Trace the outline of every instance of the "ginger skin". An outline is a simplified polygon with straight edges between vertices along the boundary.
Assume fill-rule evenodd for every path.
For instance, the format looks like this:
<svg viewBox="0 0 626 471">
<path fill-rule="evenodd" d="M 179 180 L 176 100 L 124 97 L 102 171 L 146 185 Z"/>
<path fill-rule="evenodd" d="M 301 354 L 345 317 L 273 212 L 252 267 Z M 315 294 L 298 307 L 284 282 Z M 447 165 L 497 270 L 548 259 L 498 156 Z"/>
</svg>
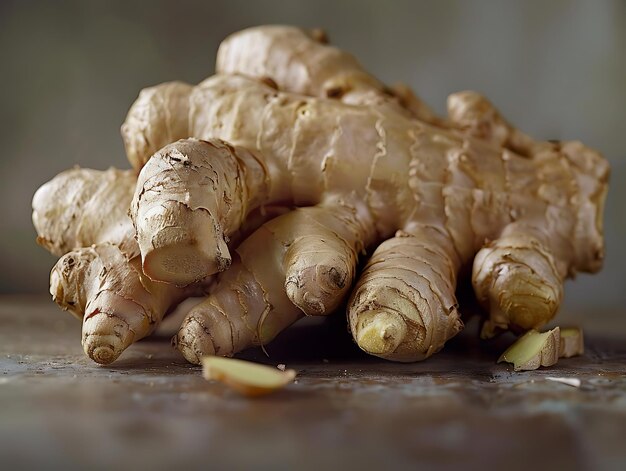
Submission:
<svg viewBox="0 0 626 471">
<path fill-rule="evenodd" d="M 152 282 L 142 274 L 138 256 L 129 262 L 118 246 L 111 244 L 100 244 L 70 252 L 62 257 L 52 270 L 50 290 L 54 300 L 62 308 L 71 312 L 83 322 L 82 335 L 82 343 L 85 353 L 97 363 L 108 364 L 115 360 L 132 343 L 152 333 L 167 312 L 185 298 L 203 293 L 199 287 L 178 288 L 173 285 Z"/>
<path fill-rule="evenodd" d="M 61 173 L 38 189 L 33 198 L 33 223 L 38 235 L 37 242 L 53 254 L 61 256 L 72 250 L 100 243 L 114 243 L 130 258 L 139 254 L 139 249 L 134 239 L 134 229 L 127 215 L 137 179 L 132 171 L 125 171 L 112 168 L 106 171 L 76 168 Z"/>
<path fill-rule="evenodd" d="M 230 255 L 226 243 L 242 225 L 250 211 L 258 207 L 268 191 L 265 169 L 254 154 L 242 148 L 235 148 L 221 141 L 213 139 L 206 141 L 184 141 L 164 147 L 151 158 L 140 173 L 131 207 L 131 214 L 143 260 L 143 271 L 150 278 L 183 286 L 204 279 L 207 275 L 223 271 L 230 266 Z"/>
<path fill-rule="evenodd" d="M 124 211 L 130 206 L 131 219 L 124 220 L 120 231 L 116 215 L 83 235 L 70 205 L 36 212 L 52 219 L 61 214 L 69 223 L 56 228 L 54 222 L 36 222 L 43 244 L 60 255 L 77 248 L 85 261 L 55 280 L 61 304 L 92 321 L 84 325 L 108 325 L 108 331 L 87 335 L 88 350 L 103 362 L 112 361 L 128 344 L 151 330 L 141 319 L 157 320 L 182 296 L 221 273 L 206 299 L 189 312 L 174 341 L 188 361 L 198 364 L 205 355 L 230 356 L 250 346 L 264 345 L 303 315 L 327 315 L 347 300 L 349 326 L 355 341 L 365 352 L 394 361 L 417 361 L 432 355 L 463 327 L 455 294 L 458 273 L 470 271 L 476 295 L 487 312 L 482 333 L 486 338 L 507 329 L 521 332 L 541 327 L 554 316 L 561 301 L 563 280 L 579 271 L 598 271 L 603 261 L 602 213 L 609 172 L 608 163 L 596 152 L 575 141 L 558 143 L 533 140 L 505 121 L 489 101 L 472 91 L 450 95 L 447 118 L 439 118 L 405 86 L 388 87 L 366 72 L 352 56 L 329 45 L 320 33 L 279 26 L 252 28 L 226 38 L 218 53 L 217 74 L 194 87 L 177 81 L 142 90 L 121 129 L 129 160 L 140 177 L 131 191 L 124 190 Z M 126 301 L 140 299 L 141 307 L 127 320 L 108 301 L 111 291 Z M 272 219 L 255 216 L 274 206 L 298 208 Z M 95 275 L 103 265 L 111 275 L 103 291 L 96 287 Z M 262 225 L 240 244 L 238 235 L 251 219 Z M 117 273 L 132 274 L 137 283 L 117 284 Z M 365 254 L 371 257 L 361 274 L 356 267 Z M 71 201 L 71 187 L 61 185 L 64 201 Z M 98 184 L 79 201 L 98 193 Z M 100 206 L 107 208 L 113 200 L 102 199 Z M 103 298 L 102 309 L 92 303 Z"/>
<path fill-rule="evenodd" d="M 152 282 L 142 271 L 139 247 L 134 237 L 135 231 L 128 212 L 137 185 L 135 172 L 112 169 L 105 171 L 75 168 L 61 173 L 40 188 L 33 198 L 33 220 L 38 233 L 38 242 L 54 254 L 62 256 L 51 272 L 50 289 L 53 299 L 61 308 L 70 312 L 83 322 L 82 343 L 86 354 L 97 363 L 107 364 L 117 359 L 128 346 L 153 332 L 166 314 L 187 297 L 203 295 L 210 279 L 181 288 L 169 284 Z M 231 234 L 231 244 L 237 245 L 239 241 L 268 219 L 286 212 L 283 207 L 269 207 L 263 213 L 253 212 L 239 228 Z"/>
<path fill-rule="evenodd" d="M 140 267 L 139 247 L 135 241 L 133 224 L 127 214 L 136 184 L 135 172 L 112 169 L 105 171 L 75 168 L 61 173 L 40 188 L 33 198 L 33 221 L 38 234 L 38 242 L 52 253 L 62 256 L 51 272 L 50 289 L 53 299 L 62 309 L 69 311 L 83 322 L 82 343 L 86 354 L 97 363 L 110 364 L 132 343 L 150 334 L 169 310 L 189 296 L 202 294 L 205 290 L 199 285 L 181 289 L 171 285 L 154 283 L 144 276 Z"/>
<path fill-rule="evenodd" d="M 329 44 L 327 36 L 318 30 L 305 30 L 293 27 L 277 26 L 263 26 L 250 28 L 230 35 L 221 44 L 217 52 L 216 73 L 245 76 L 271 82 L 281 91 L 322 98 L 336 98 L 347 104 L 374 106 L 433 124 L 443 124 L 442 120 L 405 85 L 399 84 L 393 87 L 388 87 L 366 71 L 354 56 Z"/>
<path fill-rule="evenodd" d="M 324 100 L 279 92 L 264 84 L 241 77 L 214 76 L 191 90 L 187 134 L 200 138 L 216 137 L 251 150 L 266 169 L 271 191 L 262 204 L 282 202 L 326 208 L 329 197 L 359 213 L 358 244 L 348 248 L 355 253 L 379 245 L 353 291 L 348 310 L 352 334 L 362 349 L 385 358 L 402 361 L 422 360 L 439 350 L 462 327 L 454 294 L 457 273 L 480 253 L 473 265 L 475 290 L 492 314 L 487 326 L 522 330 L 541 327 L 553 317 L 560 301 L 563 278 L 579 270 L 594 271 L 601 265 L 603 244 L 600 225 L 590 223 L 602 209 L 602 196 L 609 168 L 598 154 L 577 143 L 532 143 L 538 154 L 522 155 L 457 130 L 437 128 L 398 113 L 381 113 L 373 106 L 346 105 L 336 100 Z M 189 360 L 197 363 L 202 353 L 229 355 L 249 346 L 267 342 L 302 315 L 292 298 L 305 298 L 317 290 L 320 280 L 286 290 L 288 260 L 285 255 L 301 235 L 285 238 L 277 235 L 293 225 L 287 215 L 260 229 L 237 250 L 241 261 L 233 264 L 205 302 L 192 309 L 178 336 L 178 345 Z M 497 293 L 511 292 L 508 299 L 482 293 L 492 285 L 488 280 L 497 273 L 482 265 L 517 268 L 509 252 L 533 265 L 516 276 L 498 281 Z M 354 260 L 349 260 L 351 270 L 344 270 L 345 260 L 332 246 L 341 236 L 318 237 L 334 256 L 323 263 L 339 272 L 354 272 Z M 402 249 L 402 269 L 375 263 L 377 259 L 386 260 Z M 547 299 L 546 308 L 530 317 L 529 299 Z M 322 224 L 301 229 L 307 234 L 326 234 L 330 228 Z M 150 114 L 155 119 L 147 129 L 150 133 L 164 125 L 157 112 Z M 268 251 L 278 265 L 258 263 Z M 316 270 L 314 259 L 301 269 Z M 191 149 L 189 140 L 173 144 Z M 230 194 L 228 200 L 242 201 L 239 194 Z M 338 294 L 333 304 L 339 304 L 343 294 Z M 415 249 L 404 249 L 409 240 Z M 138 233 L 143 220 L 137 220 Z M 264 247 L 262 255 L 255 248 Z"/>
</svg>

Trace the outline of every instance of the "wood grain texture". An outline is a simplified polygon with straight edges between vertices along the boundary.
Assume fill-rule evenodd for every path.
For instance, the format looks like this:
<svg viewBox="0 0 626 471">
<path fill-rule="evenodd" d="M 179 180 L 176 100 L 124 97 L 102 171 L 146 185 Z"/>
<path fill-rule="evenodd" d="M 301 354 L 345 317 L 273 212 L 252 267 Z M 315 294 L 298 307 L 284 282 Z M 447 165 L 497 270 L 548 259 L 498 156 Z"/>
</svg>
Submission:
<svg viewBox="0 0 626 471">
<path fill-rule="evenodd" d="M 275 365 L 282 363 L 299 371 L 297 382 L 277 394 L 253 401 L 203 379 L 200 368 L 187 364 L 171 346 L 165 333 L 132 346 L 113 366 L 99 367 L 84 356 L 80 344 L 80 324 L 44 298 L 0 298 L 0 462 L 5 470 L 37 467 L 73 469 L 111 469 L 115 467 L 150 469 L 183 468 L 224 469 L 287 469 L 359 468 L 414 469 L 417 464 L 433 469 L 457 468 L 526 469 L 623 469 L 626 453 L 622 443 L 626 425 L 626 316 L 594 313 L 594 325 L 584 321 L 587 349 L 585 356 L 560 361 L 557 367 L 519 374 L 494 362 L 513 337 L 485 343 L 475 340 L 477 327 L 470 322 L 467 331 L 451 342 L 439 355 L 418 364 L 396 364 L 364 355 L 353 345 L 339 318 L 294 326 L 268 347 L 269 358 L 256 349 L 243 357 Z M 548 376 L 580 379 L 581 387 L 573 387 L 550 380 Z"/>
</svg>

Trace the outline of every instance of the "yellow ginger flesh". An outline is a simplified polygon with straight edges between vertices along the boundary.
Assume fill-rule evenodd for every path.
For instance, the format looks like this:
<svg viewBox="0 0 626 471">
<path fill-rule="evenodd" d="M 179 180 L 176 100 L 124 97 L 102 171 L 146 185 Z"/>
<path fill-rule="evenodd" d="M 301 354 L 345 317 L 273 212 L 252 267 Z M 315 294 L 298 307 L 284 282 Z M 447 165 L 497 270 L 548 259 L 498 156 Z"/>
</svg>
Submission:
<svg viewBox="0 0 626 471">
<path fill-rule="evenodd" d="M 289 369 L 280 369 L 242 360 L 221 357 L 209 356 L 202 358 L 203 374 L 205 379 L 219 381 L 244 395 L 254 397 L 268 394 L 283 388 L 294 381 L 296 374 L 295 370 Z"/>
<path fill-rule="evenodd" d="M 506 350 L 501 356 L 498 361 L 512 363 L 515 371 L 530 370 L 534 370 L 542 366 L 546 367 L 551 366 L 557 363 L 559 357 L 560 345 L 560 330 L 557 326 L 556 328 L 546 332 L 541 333 L 534 330 L 529 331 Z"/>
</svg>

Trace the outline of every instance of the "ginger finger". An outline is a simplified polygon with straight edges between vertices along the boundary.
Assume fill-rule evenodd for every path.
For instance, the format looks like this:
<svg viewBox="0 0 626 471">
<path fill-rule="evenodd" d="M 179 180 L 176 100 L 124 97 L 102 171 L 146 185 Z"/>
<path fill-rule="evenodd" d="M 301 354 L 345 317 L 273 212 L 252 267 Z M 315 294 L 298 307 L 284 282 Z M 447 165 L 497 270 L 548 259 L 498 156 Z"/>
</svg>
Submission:
<svg viewBox="0 0 626 471">
<path fill-rule="evenodd" d="M 411 229 L 412 233 L 399 233 L 379 246 L 360 276 L 348 306 L 348 315 L 350 330 L 359 347 L 370 354 L 397 361 L 415 361 L 425 359 L 440 350 L 446 341 L 463 328 L 455 297 L 457 261 L 450 241 L 434 228 L 414 225 Z"/>
<path fill-rule="evenodd" d="M 447 102 L 448 116 L 450 123 L 469 135 L 492 142 L 498 146 L 505 147 L 524 156 L 530 156 L 534 151 L 537 145 L 533 139 L 520 131 L 507 122 L 489 100 L 477 93 L 472 91 L 455 92 L 449 96 Z"/>
<path fill-rule="evenodd" d="M 404 84 L 389 88 L 366 71 L 354 56 L 328 44 L 328 39 L 322 30 L 307 30 L 285 26 L 259 26 L 240 31 L 229 36 L 221 43 L 217 53 L 216 70 L 219 74 L 239 74 L 275 83 L 279 90 L 321 98 L 334 98 L 353 105 L 374 105 L 398 113 L 438 125 L 444 122 Z"/>
<path fill-rule="evenodd" d="M 143 90 L 133 105 L 133 112 L 120 128 L 128 159 L 135 171 L 139 172 L 151 156 L 166 144 L 190 137 L 188 121 L 189 109 L 189 96 L 193 87 L 188 84 L 176 81 L 163 84 Z M 156 121 L 162 124 L 158 127 L 153 126 Z"/>
<path fill-rule="evenodd" d="M 33 198 L 33 223 L 38 235 L 38 243 L 55 255 L 62 256 L 69 251 L 94 244 L 107 243 L 114 243 L 130 258 L 138 254 L 138 248 L 134 238 L 134 229 L 131 221 L 127 214 L 135 187 L 136 177 L 132 171 L 125 171 L 112 168 L 106 171 L 74 168 L 61 173 L 38 189 Z"/>
<path fill-rule="evenodd" d="M 318 97 L 333 97 L 347 93 L 375 91 L 383 91 L 384 85 L 367 73 L 353 56 L 332 46 L 327 45 L 325 41 L 319 41 L 319 35 L 313 35 L 310 31 L 288 26 L 261 26 L 247 29 L 233 34 L 222 41 L 218 50 L 216 64 L 217 73 L 234 75 L 239 74 L 257 78 L 270 78 L 275 82 L 280 90 Z M 341 81 L 346 88 L 345 93 L 340 90 Z"/>
<path fill-rule="evenodd" d="M 373 224 L 364 208 L 360 211 L 345 201 L 329 201 L 316 207 L 299 209 L 283 219 L 268 225 L 276 238 L 289 247 L 285 255 L 284 263 L 285 271 L 285 288 L 288 298 L 307 315 L 326 315 L 332 313 L 346 298 L 354 280 L 358 257 L 374 240 Z"/>
<path fill-rule="evenodd" d="M 52 270 L 51 277 L 51 293 L 55 302 L 62 308 L 71 312 L 77 317 L 83 319 L 82 343 L 86 354 L 97 363 L 108 364 L 115 360 L 132 343 L 150 334 L 160 322 L 168 310 L 188 296 L 201 294 L 202 288 L 198 286 L 186 289 L 179 289 L 172 285 L 153 283 L 141 273 L 140 261 L 137 257 L 129 262 L 119 248 L 112 244 L 100 244 L 70 252 L 62 257 Z"/>
<path fill-rule="evenodd" d="M 210 295 L 188 313 L 174 341 L 177 347 L 189 362 L 199 364 L 202 357 L 207 355 L 230 356 L 249 347 L 265 345 L 275 338 L 280 332 L 303 316 L 302 311 L 291 302 L 285 292 L 284 286 L 285 278 L 283 261 L 286 247 L 274 238 L 272 233 L 266 226 L 262 226 L 240 245 L 234 254 L 231 267 L 220 276 L 217 284 L 210 289 Z"/>
<path fill-rule="evenodd" d="M 563 297 L 563 282 L 565 273 L 560 270 L 550 250 L 541 239 L 545 238 L 539 231 L 518 224 L 509 227 L 501 237 L 479 251 L 474 260 L 472 280 L 477 299 L 489 313 L 489 319 L 484 322 L 481 334 L 483 338 L 493 337 L 496 333 L 506 330 L 523 331 L 540 328 L 554 317 Z"/>
<path fill-rule="evenodd" d="M 144 273 L 152 279 L 184 286 L 201 280 L 209 275 L 225 270 L 230 264 L 230 255 L 227 245 L 230 236 L 238 230 L 248 213 L 268 199 L 270 188 L 266 170 L 254 155 L 242 148 L 236 148 L 216 139 L 205 141 L 187 139 L 168 145 L 155 154 L 141 171 L 131 207 L 131 214 L 141 252 Z"/>
<path fill-rule="evenodd" d="M 356 221 L 356 209 L 344 203 L 332 200 L 323 205 L 311 208 L 301 208 L 266 223 L 238 247 L 231 268 L 221 275 L 217 284 L 211 288 L 209 297 L 190 311 L 177 336 L 178 348 L 191 363 L 198 363 L 203 355 L 229 356 L 252 346 L 265 345 L 283 330 L 306 314 L 313 315 L 327 315 L 344 300 L 348 293 L 354 273 L 358 251 L 370 242 L 372 228 Z M 311 253 L 326 254 L 326 258 L 308 257 Z M 313 244 L 300 244 L 313 239 Z"/>
</svg>

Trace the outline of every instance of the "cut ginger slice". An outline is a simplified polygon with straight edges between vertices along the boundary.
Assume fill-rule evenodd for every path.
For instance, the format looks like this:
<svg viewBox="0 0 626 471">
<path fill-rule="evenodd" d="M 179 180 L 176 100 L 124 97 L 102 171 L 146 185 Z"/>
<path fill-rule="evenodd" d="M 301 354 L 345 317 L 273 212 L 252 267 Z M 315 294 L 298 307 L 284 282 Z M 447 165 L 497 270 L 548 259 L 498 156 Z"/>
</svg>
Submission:
<svg viewBox="0 0 626 471">
<path fill-rule="evenodd" d="M 236 359 L 213 356 L 204 356 L 202 360 L 204 378 L 208 380 L 217 380 L 246 396 L 254 397 L 268 394 L 280 389 L 293 382 L 296 376 L 296 370 L 288 369 L 283 371 L 273 367 Z"/>
<path fill-rule="evenodd" d="M 549 331 L 541 333 L 535 330 L 531 330 L 521 337 L 506 350 L 497 361 L 504 362 L 512 363 L 515 371 L 534 370 L 542 366 L 551 366 L 557 363 L 560 351 L 560 329 L 557 327 Z"/>
</svg>

